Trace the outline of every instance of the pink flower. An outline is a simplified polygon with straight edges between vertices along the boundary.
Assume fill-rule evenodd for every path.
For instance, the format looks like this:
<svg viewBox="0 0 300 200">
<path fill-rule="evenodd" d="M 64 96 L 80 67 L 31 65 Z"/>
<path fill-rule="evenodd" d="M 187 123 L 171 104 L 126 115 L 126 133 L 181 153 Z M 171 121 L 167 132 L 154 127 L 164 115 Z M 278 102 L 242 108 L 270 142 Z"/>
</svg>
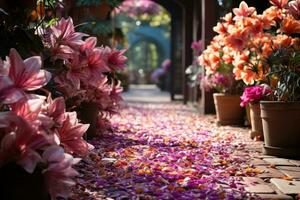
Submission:
<svg viewBox="0 0 300 200">
<path fill-rule="evenodd" d="M 15 49 L 11 49 L 9 56 L 7 60 L 2 67 L 0 66 L 2 72 L 6 71 L 7 74 L 0 75 L 0 82 L 5 84 L 4 86 L 0 86 L 0 88 L 5 95 L 4 103 L 13 103 L 17 101 L 21 98 L 21 94 L 25 97 L 24 91 L 30 91 L 38 89 L 42 87 L 47 84 L 51 77 L 50 73 L 44 70 L 41 70 L 41 64 L 42 66 L 41 58 L 36 56 L 27 59 L 23 61 L 19 54 Z M 2 69 L 5 68 L 5 70 Z"/>
<path fill-rule="evenodd" d="M 22 97 L 23 99 L 23 93 L 20 91 L 15 89 L 14 85 L 11 79 L 7 76 L 0 75 L 0 102 L 7 103 L 13 103 L 19 101 Z"/>
<path fill-rule="evenodd" d="M 54 124 L 52 119 L 48 116 L 42 113 L 42 107 L 45 102 L 45 100 L 40 98 L 23 98 L 23 99 L 19 101 L 16 103 L 10 105 L 12 111 L 17 115 L 21 117 L 30 123 L 31 127 L 32 127 L 39 133 L 43 133 L 47 134 L 48 132 Z"/>
<path fill-rule="evenodd" d="M 54 145 L 47 148 L 44 152 L 42 156 L 43 160 L 48 166 L 43 172 L 48 190 L 53 200 L 59 197 L 67 198 L 69 193 L 70 186 L 73 186 L 75 183 L 72 178 L 79 175 L 77 171 L 72 168 L 72 166 L 78 163 L 81 159 L 75 159 L 69 154 L 64 153 L 64 149 L 58 146 Z"/>
<path fill-rule="evenodd" d="M 66 111 L 65 101 L 63 97 L 56 98 L 55 100 L 51 100 L 53 99 L 49 96 L 47 101 L 48 105 L 46 109 L 46 111 L 47 115 L 53 119 L 53 121 L 60 125 L 62 124 L 64 119 L 64 115 Z"/>
<path fill-rule="evenodd" d="M 88 152 L 90 146 L 89 145 L 82 137 L 89 127 L 89 124 L 84 124 L 78 123 L 76 112 L 67 112 L 69 113 L 65 113 L 64 120 L 62 123 L 61 127 L 55 130 L 55 134 L 58 136 L 60 143 L 61 146 L 63 146 L 67 153 L 76 154 L 80 156 L 85 156 Z"/>
<path fill-rule="evenodd" d="M 289 0 L 270 0 L 270 3 L 278 7 L 279 8 L 284 8 L 286 4 L 287 4 Z"/>
<path fill-rule="evenodd" d="M 126 67 L 126 65 L 127 57 L 123 55 L 125 54 L 126 50 L 122 50 L 112 49 L 108 47 L 104 47 L 106 48 L 101 48 L 101 51 L 103 51 L 105 56 L 107 56 L 107 63 L 109 67 L 112 71 L 114 71 L 118 69 L 122 69 Z"/>
<path fill-rule="evenodd" d="M 248 103 L 252 102 L 256 102 L 261 100 L 265 97 L 271 93 L 271 90 L 269 86 L 264 84 L 258 86 L 254 86 L 246 87 L 244 91 L 242 96 L 241 97 L 241 104 L 239 104 L 243 107 L 247 105 Z"/>
<path fill-rule="evenodd" d="M 81 37 L 88 36 L 88 35 L 83 33 L 77 32 L 75 32 L 75 30 L 73 22 L 71 18 L 66 19 L 62 18 L 57 24 L 51 27 L 50 28 L 50 43 L 51 49 L 53 56 L 54 59 L 61 59 L 65 60 L 69 59 L 73 57 L 74 52 L 76 52 L 84 42 Z"/>
<path fill-rule="evenodd" d="M 79 48 L 84 42 L 81 38 L 88 35 L 83 33 L 77 32 L 75 32 L 75 30 L 72 18 L 69 17 L 68 19 L 61 18 L 61 20 L 55 25 L 51 27 L 52 34 L 51 37 L 52 45 L 55 46 L 59 44 L 60 45 L 64 45 L 68 46 L 72 48 Z"/>
<path fill-rule="evenodd" d="M 4 128 L 4 135 L 1 141 L 0 152 L 0 166 L 4 166 L 3 165 L 13 161 L 22 166 L 27 172 L 32 173 L 36 167 L 37 163 L 41 161 L 41 158 L 39 154 L 36 150 L 40 150 L 44 147 L 49 144 L 47 136 L 37 133 L 37 131 L 30 126 L 30 124 L 23 119 L 12 112 L 2 112 L 0 115 L 0 121 L 4 121 L 6 123 L 0 123 L 0 128 Z"/>
<path fill-rule="evenodd" d="M 288 3 L 288 7 L 289 11 L 295 18 L 299 18 L 300 16 L 300 0 L 293 0 L 295 1 L 291 1 Z"/>
</svg>

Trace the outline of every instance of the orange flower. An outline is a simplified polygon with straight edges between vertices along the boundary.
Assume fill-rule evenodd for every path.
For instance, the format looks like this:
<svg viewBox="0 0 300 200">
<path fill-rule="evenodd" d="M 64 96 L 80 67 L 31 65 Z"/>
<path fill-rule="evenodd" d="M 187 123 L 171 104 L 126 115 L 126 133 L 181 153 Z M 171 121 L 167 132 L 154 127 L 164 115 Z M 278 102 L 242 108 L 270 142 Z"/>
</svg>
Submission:
<svg viewBox="0 0 300 200">
<path fill-rule="evenodd" d="M 227 32 L 227 28 L 225 27 L 223 23 L 218 22 L 217 24 L 218 25 L 214 27 L 213 30 L 218 33 L 221 34 L 226 34 Z"/>
<path fill-rule="evenodd" d="M 271 6 L 270 8 L 266 9 L 263 13 L 261 17 L 261 19 L 264 23 L 265 24 L 265 28 L 268 29 L 272 26 L 274 26 L 276 25 L 276 21 L 281 20 L 283 17 L 282 9 L 277 8 L 279 7 Z"/>
<path fill-rule="evenodd" d="M 274 47 L 272 48 L 277 49 L 281 47 L 287 47 L 292 45 L 292 38 L 286 35 L 277 35 L 273 40 Z"/>
<path fill-rule="evenodd" d="M 248 7 L 247 3 L 243 1 L 242 1 L 239 6 L 239 8 L 234 8 L 233 11 L 234 15 L 235 13 L 235 17 L 232 19 L 237 20 L 245 18 L 243 17 L 248 17 L 248 16 L 253 14 L 254 13 L 256 9 L 253 7 Z"/>
<path fill-rule="evenodd" d="M 228 24 L 231 24 L 233 22 L 233 18 L 232 13 L 230 13 L 226 14 L 222 19 Z"/>
<path fill-rule="evenodd" d="M 263 22 L 257 19 L 249 19 L 250 26 L 249 29 L 252 35 L 256 35 L 263 32 L 264 25 Z"/>
<path fill-rule="evenodd" d="M 225 39 L 228 46 L 234 49 L 240 50 L 241 51 L 244 47 L 247 42 L 248 37 L 247 33 L 248 29 L 236 29 L 238 30 L 233 30 Z"/>
<path fill-rule="evenodd" d="M 289 15 L 289 16 L 286 17 L 282 22 L 281 26 L 280 31 L 289 35 L 295 33 L 300 33 L 300 23 L 299 21 L 294 19 L 293 17 Z"/>
</svg>

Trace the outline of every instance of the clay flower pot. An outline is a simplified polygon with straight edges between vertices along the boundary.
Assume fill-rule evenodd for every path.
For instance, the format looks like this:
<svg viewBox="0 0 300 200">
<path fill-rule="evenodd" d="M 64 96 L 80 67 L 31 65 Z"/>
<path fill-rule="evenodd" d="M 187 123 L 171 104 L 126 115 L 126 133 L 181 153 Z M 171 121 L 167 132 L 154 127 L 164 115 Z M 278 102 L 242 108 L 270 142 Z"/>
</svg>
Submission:
<svg viewBox="0 0 300 200">
<path fill-rule="evenodd" d="M 267 155 L 279 156 L 280 157 L 300 158 L 300 143 L 299 145 L 300 137 L 300 102 L 287 102 L 265 101 L 260 102 L 262 123 L 263 124 L 264 140 L 265 140 L 264 151 Z"/>
<path fill-rule="evenodd" d="M 81 121 L 83 123 L 90 124 L 90 125 L 86 133 L 86 137 L 89 139 L 94 137 L 99 136 L 99 132 L 97 129 L 97 122 L 99 111 L 99 109 L 96 103 L 88 102 L 83 102 L 77 110 L 78 117 Z"/>
<path fill-rule="evenodd" d="M 250 110 L 251 128 L 250 135 L 251 139 L 258 138 L 262 140 L 264 136 L 263 135 L 262 118 L 261 120 L 260 104 L 258 103 L 250 103 L 249 106 Z"/>
<path fill-rule="evenodd" d="M 43 175 L 41 170 L 36 169 L 31 175 L 27 172 L 21 167 L 15 163 L 11 163 L 4 166 L 0 168 L 0 190 L 1 200 L 19 200 L 23 199 L 34 200 L 51 200 L 47 190 Z"/>
<path fill-rule="evenodd" d="M 213 96 L 216 110 L 217 118 L 217 124 L 220 125 L 243 125 L 244 119 L 244 114 L 243 109 L 240 105 L 240 96 L 236 95 L 228 95 L 220 93 L 214 93 Z"/>
</svg>

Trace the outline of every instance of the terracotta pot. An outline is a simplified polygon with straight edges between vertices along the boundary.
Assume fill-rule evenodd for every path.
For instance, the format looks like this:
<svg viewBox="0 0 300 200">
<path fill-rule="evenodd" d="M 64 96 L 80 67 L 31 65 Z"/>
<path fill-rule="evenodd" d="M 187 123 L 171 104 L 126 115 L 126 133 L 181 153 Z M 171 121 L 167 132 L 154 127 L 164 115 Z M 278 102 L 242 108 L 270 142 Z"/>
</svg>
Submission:
<svg viewBox="0 0 300 200">
<path fill-rule="evenodd" d="M 258 103 L 251 103 L 249 104 L 250 112 L 251 124 L 251 128 L 250 135 L 251 139 L 258 138 L 261 140 L 263 139 L 263 131 L 261 115 L 260 108 L 260 104 Z"/>
<path fill-rule="evenodd" d="M 1 200 L 19 200 L 23 199 L 34 200 L 51 200 L 47 190 L 41 170 L 36 170 L 31 174 L 27 173 L 21 166 L 14 164 L 9 164 L 4 166 L 0 168 L 0 188 Z"/>
<path fill-rule="evenodd" d="M 85 103 L 82 103 L 77 111 L 79 119 L 80 119 L 82 123 L 90 124 L 89 128 L 86 133 L 86 137 L 89 139 L 100 135 L 97 129 L 97 120 L 99 112 L 99 108 L 98 108 L 97 104 L 88 102 L 83 102 Z"/>
<path fill-rule="evenodd" d="M 246 115 L 248 124 L 246 125 L 251 126 L 251 122 L 250 111 L 250 107 L 248 103 L 245 108 L 246 108 Z"/>
<path fill-rule="evenodd" d="M 271 155 L 283 157 L 299 158 L 300 156 L 300 102 L 285 102 L 265 101 L 260 102 L 263 129 L 265 142 L 264 150 L 267 155 Z"/>
<path fill-rule="evenodd" d="M 244 119 L 244 114 L 243 109 L 240 105 L 240 96 L 236 95 L 227 95 L 219 93 L 214 93 L 213 95 L 214 99 L 215 107 L 216 108 L 217 120 L 218 125 L 243 125 Z"/>
</svg>

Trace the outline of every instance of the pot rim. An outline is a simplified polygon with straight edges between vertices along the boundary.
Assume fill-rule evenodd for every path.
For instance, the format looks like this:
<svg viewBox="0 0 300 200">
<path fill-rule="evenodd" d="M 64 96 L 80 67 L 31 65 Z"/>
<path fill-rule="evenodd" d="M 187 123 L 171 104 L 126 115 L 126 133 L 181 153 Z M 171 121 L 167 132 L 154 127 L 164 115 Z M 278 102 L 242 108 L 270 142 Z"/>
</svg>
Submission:
<svg viewBox="0 0 300 200">
<path fill-rule="evenodd" d="M 240 95 L 236 94 L 232 94 L 220 93 L 216 92 L 218 93 L 213 93 L 214 96 L 239 96 L 240 98 Z"/>
<path fill-rule="evenodd" d="M 290 101 L 286 102 L 282 101 L 261 101 L 258 103 L 263 104 L 300 104 L 300 101 Z"/>
</svg>

